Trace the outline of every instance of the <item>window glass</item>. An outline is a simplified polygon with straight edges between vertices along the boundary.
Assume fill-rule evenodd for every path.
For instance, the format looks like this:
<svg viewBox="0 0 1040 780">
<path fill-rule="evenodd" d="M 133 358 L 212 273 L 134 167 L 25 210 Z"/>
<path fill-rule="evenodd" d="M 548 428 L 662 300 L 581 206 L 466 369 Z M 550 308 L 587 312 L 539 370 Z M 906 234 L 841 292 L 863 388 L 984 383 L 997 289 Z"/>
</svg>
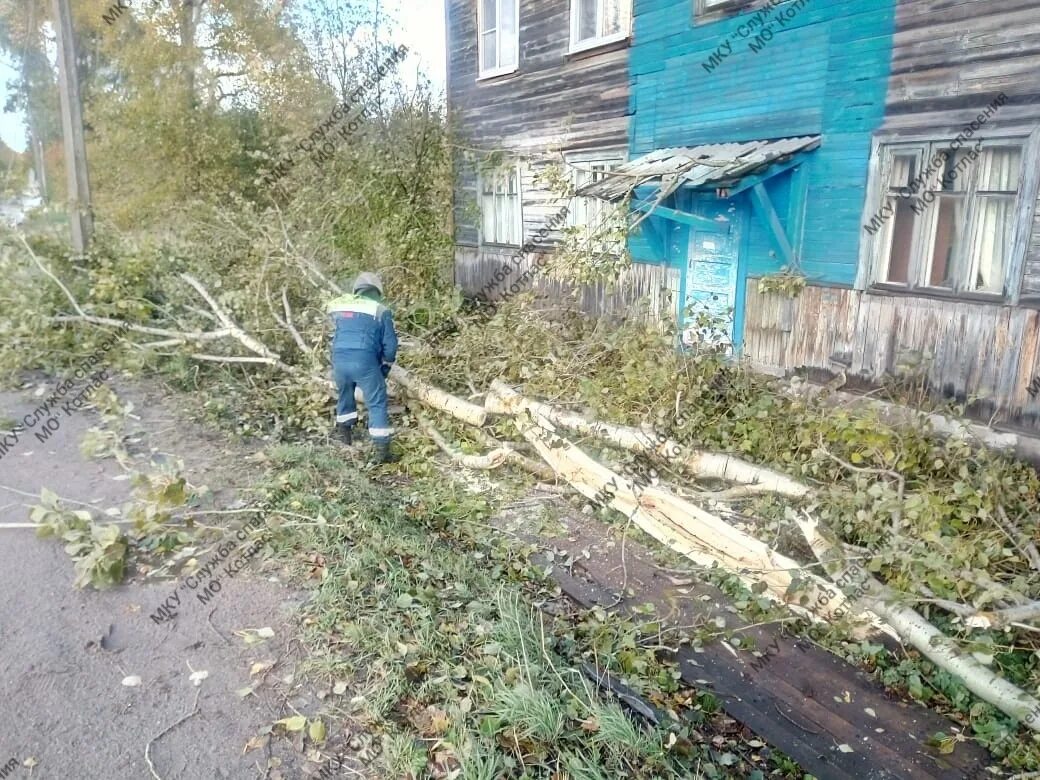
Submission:
<svg viewBox="0 0 1040 780">
<path fill-rule="evenodd" d="M 925 184 L 929 196 L 918 204 L 917 212 L 926 215 L 927 236 L 926 243 L 926 263 L 923 273 L 925 286 L 953 289 L 964 274 L 962 266 L 964 257 L 961 245 L 965 228 L 965 195 L 970 172 L 971 156 L 967 150 L 954 150 L 950 148 L 934 149 L 931 155 L 934 172 Z M 932 203 L 931 210 L 925 207 Z"/>
<path fill-rule="evenodd" d="M 493 30 L 483 34 L 482 39 L 482 59 L 481 66 L 482 70 L 491 70 L 497 67 L 497 32 Z"/>
<path fill-rule="evenodd" d="M 908 189 L 916 177 L 917 167 L 917 154 L 895 154 L 893 157 L 892 172 L 889 184 L 889 190 L 900 190 Z"/>
<path fill-rule="evenodd" d="M 597 15 L 597 10 L 598 0 L 578 0 L 578 36 L 579 40 L 584 40 L 596 38 L 598 34 Z"/>
<path fill-rule="evenodd" d="M 632 0 L 570 0 L 571 14 L 571 47 L 588 48 L 602 42 L 618 39 L 626 34 Z"/>
<path fill-rule="evenodd" d="M 482 27 L 481 32 L 495 31 L 498 27 L 497 0 L 482 0 Z"/>
<path fill-rule="evenodd" d="M 623 29 L 623 19 L 622 0 L 603 0 L 603 22 L 601 35 L 605 36 L 619 34 Z"/>
<path fill-rule="evenodd" d="M 964 200 L 957 197 L 943 197 L 938 200 L 938 206 L 935 210 L 935 225 L 931 245 L 930 259 L 927 286 L 949 288 L 954 288 L 958 274 L 957 263 L 961 254 L 959 245 L 964 226 Z"/>
<path fill-rule="evenodd" d="M 914 215 L 907 199 L 920 167 L 919 163 L 920 151 L 910 150 L 904 153 L 893 152 L 890 163 L 891 167 L 886 187 L 887 192 L 883 200 L 891 216 L 882 234 L 882 255 L 881 268 L 878 278 L 883 281 L 895 284 L 909 284 L 909 278 L 914 229 Z"/>
<path fill-rule="evenodd" d="M 730 11 L 734 13 L 751 10 L 764 4 L 758 3 L 753 0 L 694 0 L 695 15 L 704 14 L 716 11 Z"/>
<path fill-rule="evenodd" d="M 582 240 L 595 241 L 589 245 L 595 251 L 619 255 L 624 249 L 624 241 L 616 238 L 614 234 L 623 228 L 618 223 L 620 218 L 616 204 L 596 197 L 576 197 L 571 200 L 569 215 L 569 226 L 583 228 Z M 624 154 L 615 152 L 604 152 L 602 157 L 597 158 L 586 156 L 568 158 L 573 184 L 576 189 L 587 184 L 603 181 L 610 176 L 609 172 L 620 165 L 624 159 Z"/>
<path fill-rule="evenodd" d="M 882 279 L 887 282 L 900 284 L 908 284 L 913 240 L 914 214 L 907 201 L 888 199 L 894 210 L 894 215 L 891 221 L 886 235 L 888 240 L 887 255 L 887 272 L 882 275 Z"/>
<path fill-rule="evenodd" d="M 501 4 L 500 11 L 500 48 L 501 52 L 499 65 L 503 67 L 517 65 L 518 33 L 516 26 L 516 4 L 519 0 L 500 0 Z"/>
<path fill-rule="evenodd" d="M 519 178 L 515 169 L 509 169 L 481 175 L 481 216 L 482 240 L 487 243 L 513 244 L 518 246 L 521 242 L 522 227 L 520 223 L 521 215 L 521 206 Z"/>
<path fill-rule="evenodd" d="M 984 191 L 1000 191 L 1014 193 L 1018 190 L 1021 167 L 1021 158 L 1022 150 L 1018 148 L 994 147 L 983 151 L 980 162 L 980 179 L 979 190 Z"/>
<path fill-rule="evenodd" d="M 497 72 L 505 72 L 516 67 L 518 63 L 517 0 L 480 0 L 479 61 L 481 74 L 493 75 Z"/>
<path fill-rule="evenodd" d="M 955 150 L 947 143 L 881 148 L 888 161 L 878 219 L 885 225 L 878 233 L 878 263 L 875 277 L 878 281 L 916 287 L 939 288 L 957 292 L 982 292 L 1000 295 L 1006 292 L 1022 163 L 1022 146 L 1000 144 L 983 148 L 967 146 Z"/>
<path fill-rule="evenodd" d="M 1005 271 L 1011 247 L 1014 212 L 1014 198 L 982 196 L 977 207 L 976 228 L 968 260 L 972 272 L 966 289 L 987 292 L 1002 293 L 1005 285 Z"/>
</svg>

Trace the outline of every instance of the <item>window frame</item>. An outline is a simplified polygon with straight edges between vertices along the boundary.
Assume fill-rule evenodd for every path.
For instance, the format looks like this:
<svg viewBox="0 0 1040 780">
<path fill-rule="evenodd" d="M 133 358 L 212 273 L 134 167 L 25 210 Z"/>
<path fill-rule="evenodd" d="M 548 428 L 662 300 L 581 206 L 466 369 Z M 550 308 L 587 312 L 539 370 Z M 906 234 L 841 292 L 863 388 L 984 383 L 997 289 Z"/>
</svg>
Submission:
<svg viewBox="0 0 1040 780">
<path fill-rule="evenodd" d="M 746 11 L 751 11 L 766 4 L 760 0 L 724 0 L 716 5 L 708 6 L 708 0 L 694 0 L 694 24 L 704 24 L 729 18 Z"/>
<path fill-rule="evenodd" d="M 615 163 L 615 167 L 622 165 L 628 160 L 627 148 L 617 147 L 598 148 L 564 153 L 564 159 L 567 166 L 571 168 L 572 183 L 574 182 L 580 165 L 607 162 Z M 604 208 L 609 208 L 615 205 L 594 197 L 573 195 L 569 204 L 568 221 L 568 227 L 575 228 L 584 227 L 587 223 L 577 223 L 576 201 L 580 199 L 587 201 L 600 201 L 605 204 Z M 617 250 L 604 246 L 599 246 L 595 249 L 602 253 L 622 254 L 625 249 L 624 242 Z"/>
<path fill-rule="evenodd" d="M 487 171 L 478 171 L 477 178 L 477 192 L 480 215 L 478 226 L 478 246 L 487 246 L 520 247 L 524 242 L 523 203 L 523 185 L 521 164 L 517 162 Z M 485 234 L 484 226 L 485 222 L 484 211 L 484 184 L 488 179 L 511 172 L 516 178 L 516 214 L 513 227 L 516 231 L 517 243 L 497 240 L 489 240 Z M 498 201 L 492 194 L 493 202 L 496 206 Z"/>
<path fill-rule="evenodd" d="M 497 65 L 493 68 L 484 69 L 484 0 L 477 0 L 477 26 L 476 30 L 478 66 L 477 81 L 491 79 L 516 72 L 519 68 L 520 54 L 520 6 L 521 0 L 513 0 L 514 6 L 514 19 L 516 62 L 511 65 Z M 502 0 L 494 0 L 496 8 L 496 17 L 495 22 L 496 62 L 502 51 L 501 42 L 502 38 L 501 13 Z"/>
<path fill-rule="evenodd" d="M 569 22 L 570 30 L 568 54 L 576 54 L 628 39 L 631 35 L 632 21 L 632 8 L 633 0 L 620 0 L 622 7 L 622 27 L 620 31 L 606 35 L 598 34 L 594 37 L 579 41 L 579 12 L 581 0 L 570 0 L 570 13 Z M 608 0 L 596 0 L 597 6 L 597 29 L 601 26 L 603 14 L 603 4 Z"/>
<path fill-rule="evenodd" d="M 960 150 L 972 150 L 978 142 L 980 152 L 995 148 L 1018 148 L 1021 157 L 1014 203 L 1010 210 L 1011 217 L 1008 255 L 1003 266 L 1003 284 L 1000 292 L 966 289 L 965 282 L 969 277 L 963 262 L 953 287 L 938 286 L 930 283 L 932 257 L 940 198 L 932 183 L 942 181 L 943 170 L 935 171 L 909 202 L 916 200 L 927 189 L 932 188 L 937 195 L 921 214 L 915 214 L 906 284 L 887 280 L 891 233 L 895 226 L 896 214 L 892 214 L 875 234 L 863 236 L 860 254 L 860 273 L 855 288 L 870 291 L 1017 304 L 1021 286 L 1024 260 L 1028 249 L 1029 229 L 1036 205 L 1037 175 L 1030 170 L 1029 161 L 1038 151 L 1039 132 L 1014 132 L 1008 131 L 984 138 L 969 139 Z M 897 154 L 915 153 L 917 157 L 916 176 L 920 174 L 939 151 L 949 150 L 956 137 L 950 133 L 911 137 L 887 136 L 874 138 L 863 223 L 867 224 L 883 207 L 889 194 L 901 188 L 890 186 L 893 162 Z M 958 236 L 961 254 L 967 252 L 978 226 L 976 218 L 980 191 L 984 197 L 989 191 L 979 189 L 982 154 L 967 170 L 969 178 L 963 193 L 964 213 Z M 961 261 L 969 259 L 962 254 Z"/>
</svg>

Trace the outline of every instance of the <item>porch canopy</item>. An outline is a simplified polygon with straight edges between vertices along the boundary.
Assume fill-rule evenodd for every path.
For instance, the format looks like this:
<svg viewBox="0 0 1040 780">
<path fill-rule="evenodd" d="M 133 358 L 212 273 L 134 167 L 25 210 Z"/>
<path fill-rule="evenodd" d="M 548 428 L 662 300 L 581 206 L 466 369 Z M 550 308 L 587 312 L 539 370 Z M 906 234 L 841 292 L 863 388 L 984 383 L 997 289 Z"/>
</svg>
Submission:
<svg viewBox="0 0 1040 780">
<path fill-rule="evenodd" d="M 662 204 L 682 187 L 691 190 L 715 190 L 721 198 L 730 198 L 749 190 L 753 212 L 765 229 L 778 256 L 789 266 L 797 263 L 791 234 L 785 230 L 776 212 L 764 183 L 773 177 L 800 166 L 805 156 L 820 145 L 821 136 L 809 136 L 674 148 L 657 150 L 603 173 L 603 178 L 577 188 L 576 195 L 614 201 L 639 193 L 631 202 L 631 209 L 643 213 L 636 225 L 643 225 L 654 256 L 663 262 L 667 260 L 667 243 L 648 217 L 718 231 L 719 222 Z M 801 178 L 798 191 L 791 196 L 804 203 L 805 179 Z"/>
<path fill-rule="evenodd" d="M 638 188 L 657 184 L 658 191 L 649 196 L 650 201 L 661 202 L 683 185 L 701 189 L 731 189 L 750 177 L 754 177 L 756 183 L 782 172 L 798 162 L 801 155 L 820 146 L 819 135 L 777 139 L 683 147 L 656 150 L 607 172 L 602 180 L 580 186 L 575 194 L 582 196 L 590 196 L 612 201 L 619 200 Z"/>
</svg>

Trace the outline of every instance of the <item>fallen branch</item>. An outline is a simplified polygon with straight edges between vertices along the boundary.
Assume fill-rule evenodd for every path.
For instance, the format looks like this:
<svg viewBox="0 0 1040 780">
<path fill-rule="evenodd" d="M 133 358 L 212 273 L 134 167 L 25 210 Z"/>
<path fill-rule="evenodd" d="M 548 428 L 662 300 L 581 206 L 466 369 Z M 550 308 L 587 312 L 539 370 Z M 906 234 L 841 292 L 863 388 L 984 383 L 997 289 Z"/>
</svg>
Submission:
<svg viewBox="0 0 1040 780">
<path fill-rule="evenodd" d="M 62 291 L 76 312 L 82 316 L 87 316 L 67 287 L 44 265 L 33 251 L 23 235 L 18 233 L 18 238 L 27 251 L 37 267 L 57 285 Z"/>
<path fill-rule="evenodd" d="M 413 407 L 412 412 L 421 428 L 445 454 L 455 462 L 464 467 L 480 470 L 491 470 L 506 464 L 509 448 L 500 447 L 484 455 L 469 455 L 450 445 L 433 426 L 431 421 Z"/>
<path fill-rule="evenodd" d="M 499 380 L 494 380 L 484 406 L 490 413 L 511 414 L 527 411 L 559 425 L 583 434 L 600 436 L 622 449 L 652 456 L 672 464 L 700 479 L 715 479 L 747 485 L 752 492 L 775 493 L 791 497 L 802 497 L 811 493 L 811 488 L 778 472 L 752 464 L 730 455 L 688 450 L 677 442 L 660 434 L 631 427 L 590 420 L 576 413 L 565 411 L 541 402 L 526 398 Z"/>
<path fill-rule="evenodd" d="M 510 450 L 509 460 L 520 467 L 536 476 L 541 480 L 556 482 L 557 474 L 543 461 L 529 457 L 520 451 L 511 444 L 506 445 Z M 492 449 L 503 445 L 482 428 L 474 428 L 471 432 L 474 436 L 483 441 L 485 445 Z M 529 447 L 525 444 L 522 446 Z"/>
<path fill-rule="evenodd" d="M 289 331 L 295 342 L 302 352 L 307 353 L 312 351 L 299 332 L 295 325 L 288 297 L 287 288 L 283 287 L 281 297 L 285 320 L 281 322 Z"/>
<path fill-rule="evenodd" d="M 192 717 L 199 713 L 199 709 L 198 704 L 201 692 L 201 688 L 197 688 L 196 695 L 192 711 L 187 714 L 155 736 L 146 744 L 145 753 L 146 762 L 152 775 L 155 780 L 163 780 L 156 771 L 150 756 L 150 750 L 153 744 L 167 734 Z"/>
<path fill-rule="evenodd" d="M 1040 602 L 1033 601 L 1027 603 L 994 611 L 984 611 L 972 610 L 972 614 L 964 616 L 964 621 L 967 626 L 980 629 L 1002 628 L 1012 623 L 1026 621 L 1031 621 L 1040 618 Z"/>
<path fill-rule="evenodd" d="M 162 337 L 162 341 L 137 346 L 143 348 L 165 347 L 192 342 L 211 341 L 226 337 L 233 337 L 258 357 L 221 356 L 197 353 L 192 355 L 195 359 L 218 362 L 261 363 L 273 366 L 291 375 L 300 375 L 299 368 L 284 363 L 278 355 L 237 325 L 199 281 L 189 274 L 183 273 L 179 276 L 204 299 L 223 328 L 213 331 L 182 332 L 170 329 L 136 325 L 120 320 L 90 315 L 85 312 L 65 285 L 41 263 L 39 259 L 26 244 L 26 248 L 40 270 L 56 283 L 63 292 L 77 314 L 73 316 L 65 315 L 49 318 L 53 322 L 84 322 L 96 325 L 123 327 L 135 332 Z"/>
<path fill-rule="evenodd" d="M 213 355 L 200 353 L 192 353 L 190 357 L 197 360 L 210 362 L 227 363 L 238 363 L 261 364 L 284 369 L 288 368 L 277 359 L 265 357 L 233 356 Z"/>
<path fill-rule="evenodd" d="M 229 329 L 222 329 L 211 331 L 198 331 L 190 332 L 139 325 L 115 319 L 90 315 L 59 315 L 48 318 L 50 322 L 61 323 L 80 322 L 102 326 L 125 328 L 130 331 L 143 334 L 165 337 L 166 341 L 135 345 L 142 348 L 152 348 L 160 346 L 169 346 L 191 342 L 201 342 L 214 340 L 231 336 L 233 332 Z"/>
<path fill-rule="evenodd" d="M 299 369 L 284 363 L 278 355 L 246 332 L 235 323 L 197 279 L 186 273 L 181 273 L 180 278 L 192 287 L 204 299 L 225 329 L 231 331 L 231 335 L 253 353 L 265 359 L 270 365 L 275 366 L 289 374 L 299 374 Z"/>
<path fill-rule="evenodd" d="M 1016 526 L 1011 523 L 1003 506 L 998 506 L 996 522 L 1008 538 L 1022 554 L 1034 570 L 1040 572 L 1040 555 L 1035 544 L 1029 540 L 1025 542 L 1020 538 L 1024 536 Z"/>
<path fill-rule="evenodd" d="M 284 317 L 278 313 L 271 301 L 270 287 L 265 283 L 265 293 L 264 300 L 271 316 L 278 324 L 290 334 L 298 348 L 305 354 L 313 351 L 306 343 L 296 327 L 294 322 L 291 308 L 288 298 L 287 288 L 283 287 L 281 291 L 281 300 Z"/>
<path fill-rule="evenodd" d="M 1040 731 L 1040 701 L 998 675 L 969 655 L 962 653 L 955 643 L 914 610 L 896 603 L 896 594 L 859 566 L 854 572 L 858 589 L 864 591 L 862 600 L 906 642 L 912 645 L 940 668 L 959 678 L 970 691 L 980 698 L 1036 731 Z M 837 582 L 850 574 L 849 568 L 841 558 L 837 546 L 820 533 L 815 519 L 805 513 L 804 517 L 795 514 L 796 522 L 809 545 L 829 576 Z"/>
<path fill-rule="evenodd" d="M 450 445 L 435 428 L 430 420 L 418 410 L 414 404 L 410 404 L 409 409 L 415 417 L 420 427 L 452 461 L 464 467 L 479 470 L 491 470 L 512 462 L 542 479 L 555 479 L 555 473 L 547 466 L 523 455 L 508 445 L 497 442 L 487 437 L 494 444 L 494 449 L 484 455 L 469 455 Z"/>
<path fill-rule="evenodd" d="M 945 438 L 977 441 L 990 449 L 1001 451 L 1014 450 L 1019 438 L 1016 434 L 997 431 L 985 425 L 976 424 L 970 421 L 946 416 L 936 413 L 928 413 L 900 404 L 880 400 L 839 390 L 832 395 L 833 403 L 853 408 L 864 408 L 876 410 L 880 420 L 886 424 L 919 427 L 926 422 L 935 434 Z M 825 388 L 819 385 L 806 383 L 784 385 L 780 390 L 785 396 L 811 398 L 820 394 Z"/>
</svg>

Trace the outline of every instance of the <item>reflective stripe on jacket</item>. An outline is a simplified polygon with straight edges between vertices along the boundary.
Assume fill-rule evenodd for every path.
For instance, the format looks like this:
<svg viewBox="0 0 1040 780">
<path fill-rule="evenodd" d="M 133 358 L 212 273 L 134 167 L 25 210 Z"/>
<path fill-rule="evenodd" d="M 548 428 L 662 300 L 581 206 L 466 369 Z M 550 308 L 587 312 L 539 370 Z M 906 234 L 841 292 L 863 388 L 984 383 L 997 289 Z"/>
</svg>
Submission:
<svg viewBox="0 0 1040 780">
<path fill-rule="evenodd" d="M 378 301 L 360 295 L 349 294 L 338 297 L 329 302 L 326 309 L 335 327 L 332 352 L 361 351 L 372 353 L 381 363 L 393 363 L 396 359 L 398 340 L 390 310 Z"/>
</svg>

